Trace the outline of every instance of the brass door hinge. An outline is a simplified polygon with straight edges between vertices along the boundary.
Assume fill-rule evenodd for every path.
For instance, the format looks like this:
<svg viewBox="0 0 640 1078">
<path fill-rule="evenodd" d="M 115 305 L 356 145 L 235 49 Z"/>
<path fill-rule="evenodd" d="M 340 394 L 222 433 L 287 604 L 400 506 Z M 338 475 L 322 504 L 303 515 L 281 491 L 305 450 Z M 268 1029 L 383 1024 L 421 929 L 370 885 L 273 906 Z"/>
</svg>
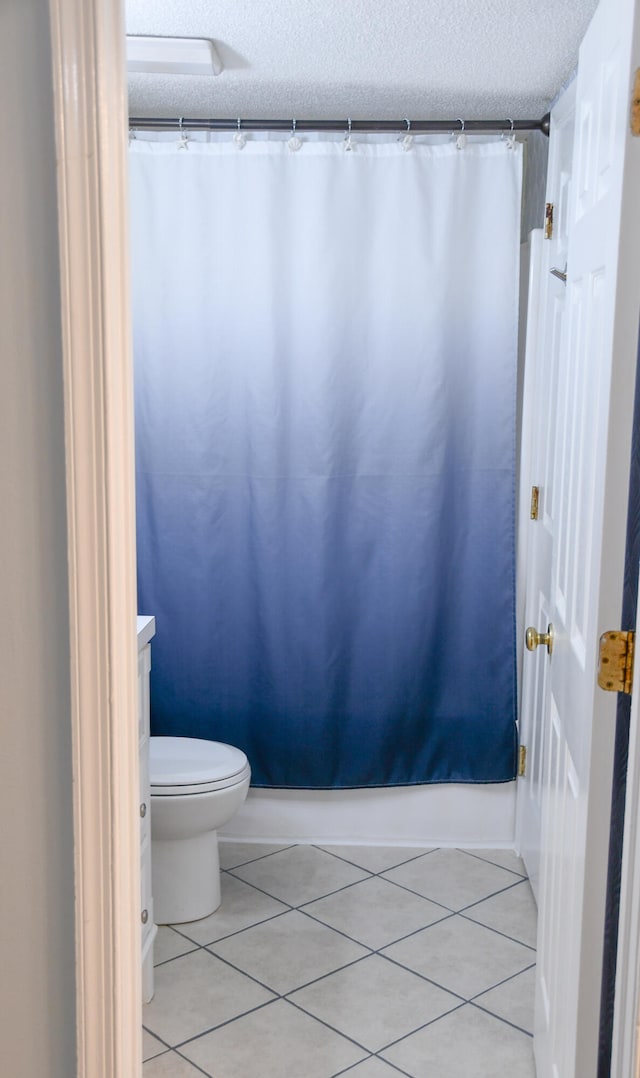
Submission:
<svg viewBox="0 0 640 1078">
<path fill-rule="evenodd" d="M 544 238 L 548 240 L 553 237 L 554 203 L 546 203 L 545 210 L 545 215 Z"/>
<path fill-rule="evenodd" d="M 539 510 L 539 486 L 532 486 L 531 491 L 530 514 L 530 520 L 538 520 Z"/>
<path fill-rule="evenodd" d="M 518 764 L 518 777 L 525 777 L 526 773 L 527 747 L 523 745 L 519 745 Z"/>
<path fill-rule="evenodd" d="M 603 690 L 631 694 L 633 686 L 633 670 L 635 631 L 608 631 L 601 636 L 599 646 L 598 677 L 598 684 Z"/>
<path fill-rule="evenodd" d="M 631 106 L 630 124 L 632 136 L 640 137 L 640 67 L 635 74 Z"/>
</svg>

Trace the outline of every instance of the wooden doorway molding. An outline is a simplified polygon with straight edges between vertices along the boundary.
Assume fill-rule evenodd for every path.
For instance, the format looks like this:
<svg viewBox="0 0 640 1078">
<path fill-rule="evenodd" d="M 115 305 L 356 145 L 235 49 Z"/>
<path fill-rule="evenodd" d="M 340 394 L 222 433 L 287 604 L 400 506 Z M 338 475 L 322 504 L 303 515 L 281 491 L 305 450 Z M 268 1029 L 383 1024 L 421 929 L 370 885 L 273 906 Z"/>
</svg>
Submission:
<svg viewBox="0 0 640 1078">
<path fill-rule="evenodd" d="M 140 1073 L 141 1040 L 140 906 L 135 611 L 135 538 L 132 387 L 126 163 L 127 123 L 123 6 L 120 0 L 49 0 L 56 142 L 64 379 L 70 609 L 76 918 L 77 1078 L 129 1078 Z"/>
</svg>

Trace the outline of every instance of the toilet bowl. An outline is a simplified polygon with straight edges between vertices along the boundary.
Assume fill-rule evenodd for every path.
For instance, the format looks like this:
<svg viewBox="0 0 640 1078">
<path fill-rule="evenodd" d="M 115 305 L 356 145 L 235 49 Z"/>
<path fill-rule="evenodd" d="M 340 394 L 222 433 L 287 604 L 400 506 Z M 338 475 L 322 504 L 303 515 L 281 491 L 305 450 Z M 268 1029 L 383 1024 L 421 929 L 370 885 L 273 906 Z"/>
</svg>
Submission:
<svg viewBox="0 0 640 1078">
<path fill-rule="evenodd" d="M 192 738 L 151 736 L 150 741 L 150 786 L 152 857 L 152 890 L 155 922 L 161 924 L 173 924 L 195 920 L 210 915 L 221 902 L 217 830 L 228 821 L 246 798 L 250 780 L 250 766 L 242 750 L 222 743 Z"/>
</svg>

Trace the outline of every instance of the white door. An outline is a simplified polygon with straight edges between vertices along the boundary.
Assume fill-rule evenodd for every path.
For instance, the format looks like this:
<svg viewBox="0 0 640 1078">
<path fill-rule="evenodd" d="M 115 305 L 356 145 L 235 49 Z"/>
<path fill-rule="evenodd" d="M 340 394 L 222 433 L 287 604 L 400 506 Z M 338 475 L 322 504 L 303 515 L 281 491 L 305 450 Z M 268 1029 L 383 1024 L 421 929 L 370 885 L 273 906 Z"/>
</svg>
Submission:
<svg viewBox="0 0 640 1078">
<path fill-rule="evenodd" d="M 561 364 L 566 286 L 551 270 L 564 271 L 567 264 L 569 199 L 574 133 L 575 87 L 573 82 L 552 112 L 546 203 L 553 205 L 553 228 L 551 236 L 544 240 L 542 230 L 532 233 L 529 309 L 525 363 L 521 510 L 519 517 L 519 556 L 526 557 L 524 620 L 525 625 L 546 626 L 550 620 L 551 559 L 555 526 L 550 488 L 557 435 L 556 386 Z M 526 770 L 517 787 L 517 843 L 525 862 L 536 899 L 539 890 L 542 805 L 548 703 L 546 654 L 539 649 L 535 656 L 523 655 L 519 742 L 527 749 Z M 538 488 L 538 518 L 531 519 L 531 490 Z"/>
<path fill-rule="evenodd" d="M 540 648 L 529 660 L 547 667 L 537 680 L 544 690 L 539 713 L 546 715 L 543 783 L 535 1047 L 539 1078 L 592 1078 L 596 1072 L 611 776 L 616 697 L 596 688 L 597 641 L 601 633 L 620 624 L 628 476 L 640 290 L 640 144 L 629 136 L 632 67 L 640 63 L 634 0 L 602 0 L 581 49 L 576 94 L 575 136 L 568 224 L 568 264 L 562 342 L 548 388 L 550 421 L 556 432 L 544 494 L 549 516 L 550 589 L 547 597 L 539 603 L 537 630 L 546 632 L 548 620 L 555 627 L 552 657 Z"/>
</svg>

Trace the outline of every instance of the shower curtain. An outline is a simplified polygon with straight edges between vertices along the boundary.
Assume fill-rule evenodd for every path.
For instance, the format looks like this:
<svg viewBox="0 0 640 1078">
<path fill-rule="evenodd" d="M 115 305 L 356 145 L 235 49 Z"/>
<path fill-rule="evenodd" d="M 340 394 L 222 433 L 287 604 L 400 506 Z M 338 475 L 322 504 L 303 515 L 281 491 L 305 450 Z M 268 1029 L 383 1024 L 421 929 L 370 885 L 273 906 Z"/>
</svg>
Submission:
<svg viewBox="0 0 640 1078">
<path fill-rule="evenodd" d="M 214 134 L 186 140 L 137 137 L 130 148 L 136 420 L 139 610 L 157 616 L 152 673 L 152 731 L 231 742 L 247 753 L 257 787 L 340 788 L 444 782 L 501 782 L 515 774 L 514 435 L 521 147 L 502 140 L 377 139 L 239 139 Z"/>
</svg>

